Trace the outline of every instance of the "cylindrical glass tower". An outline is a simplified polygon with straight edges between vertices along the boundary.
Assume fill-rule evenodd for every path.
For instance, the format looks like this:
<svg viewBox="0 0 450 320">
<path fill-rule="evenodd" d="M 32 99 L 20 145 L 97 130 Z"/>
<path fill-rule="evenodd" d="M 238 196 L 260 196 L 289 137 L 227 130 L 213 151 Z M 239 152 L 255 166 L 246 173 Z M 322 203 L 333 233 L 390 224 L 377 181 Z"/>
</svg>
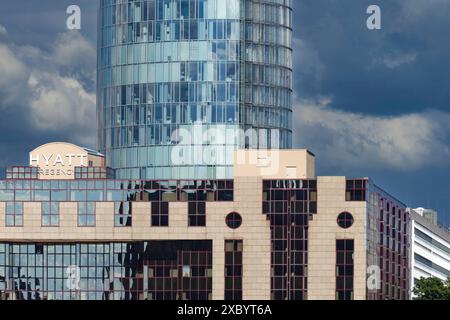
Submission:
<svg viewBox="0 0 450 320">
<path fill-rule="evenodd" d="M 97 119 L 98 125 L 98 149 L 106 155 L 107 165 L 117 170 L 117 178 L 132 179 L 223 179 L 232 177 L 232 151 L 237 148 L 291 148 L 292 122 L 292 57 L 291 0 L 99 0 L 98 81 Z"/>
</svg>

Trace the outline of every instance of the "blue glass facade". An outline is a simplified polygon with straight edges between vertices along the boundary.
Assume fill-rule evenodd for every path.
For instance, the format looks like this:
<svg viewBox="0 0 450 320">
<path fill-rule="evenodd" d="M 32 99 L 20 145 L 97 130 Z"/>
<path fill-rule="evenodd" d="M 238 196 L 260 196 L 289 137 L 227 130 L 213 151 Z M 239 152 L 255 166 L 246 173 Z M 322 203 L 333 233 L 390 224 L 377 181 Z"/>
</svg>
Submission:
<svg viewBox="0 0 450 320">
<path fill-rule="evenodd" d="M 114 168 L 118 179 L 226 179 L 232 177 L 232 151 L 237 148 L 291 148 L 292 88 L 292 57 L 291 0 L 149 0 L 145 1 L 117 0 L 101 0 L 99 14 L 98 108 L 98 148 L 106 157 L 107 166 Z M 183 153 L 184 161 L 174 163 L 174 155 L 182 144 L 198 148 Z M 192 139 L 186 139 L 188 133 Z"/>
<path fill-rule="evenodd" d="M 0 300 L 152 300 L 212 300 L 212 241 L 146 241 L 142 242 L 71 243 L 22 243 L 0 242 Z"/>
</svg>

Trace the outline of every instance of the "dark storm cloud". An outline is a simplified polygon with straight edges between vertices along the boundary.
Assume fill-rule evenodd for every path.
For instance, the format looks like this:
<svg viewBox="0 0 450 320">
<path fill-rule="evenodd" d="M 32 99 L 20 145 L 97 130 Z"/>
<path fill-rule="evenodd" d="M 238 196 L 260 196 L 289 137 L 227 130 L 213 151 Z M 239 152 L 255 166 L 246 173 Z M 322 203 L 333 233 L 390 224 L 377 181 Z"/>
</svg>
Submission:
<svg viewBox="0 0 450 320">
<path fill-rule="evenodd" d="M 318 174 L 357 176 L 370 176 L 383 187 L 412 206 L 429 206 L 440 210 L 440 219 L 450 225 L 450 158 L 449 154 L 450 138 L 450 89 L 450 43 L 447 38 L 450 33 L 450 0 L 389 0 L 378 1 L 346 0 L 294 1 L 294 21 L 298 21 L 294 27 L 294 49 L 295 128 L 294 139 L 296 147 L 308 147 L 318 155 Z M 382 31 L 369 31 L 366 27 L 367 7 L 373 4 L 379 5 L 382 13 Z"/>
<path fill-rule="evenodd" d="M 304 0 L 294 1 L 295 15 L 295 43 L 314 52 L 295 51 L 295 68 L 300 77 L 295 79 L 295 88 L 299 97 L 308 98 L 319 95 L 333 97 L 333 106 L 346 110 L 376 114 L 396 114 L 419 111 L 430 108 L 448 111 L 450 98 L 448 87 L 450 80 L 450 63 L 446 63 L 450 55 L 450 43 L 447 38 L 450 33 L 450 0 L 395 0 L 373 1 L 349 0 L 342 1 L 328 0 Z M 382 31 L 369 31 L 366 27 L 366 9 L 371 4 L 378 4 L 382 11 Z M 304 65 L 311 62 L 307 58 L 313 56 L 312 63 L 319 64 L 321 75 L 320 82 L 309 80 L 313 74 L 302 72 Z M 311 71 L 311 66 L 306 69 Z"/>
<path fill-rule="evenodd" d="M 0 6 L 0 24 L 6 27 L 10 36 L 15 39 L 17 43 L 31 45 L 44 49 L 52 45 L 56 34 L 67 31 L 66 26 L 66 10 L 69 5 L 77 5 L 81 7 L 82 12 L 82 34 L 95 44 L 96 38 L 96 16 L 97 0 L 42 0 L 38 1 L 22 0 L 16 0 L 14 1 L 1 1 Z"/>
</svg>

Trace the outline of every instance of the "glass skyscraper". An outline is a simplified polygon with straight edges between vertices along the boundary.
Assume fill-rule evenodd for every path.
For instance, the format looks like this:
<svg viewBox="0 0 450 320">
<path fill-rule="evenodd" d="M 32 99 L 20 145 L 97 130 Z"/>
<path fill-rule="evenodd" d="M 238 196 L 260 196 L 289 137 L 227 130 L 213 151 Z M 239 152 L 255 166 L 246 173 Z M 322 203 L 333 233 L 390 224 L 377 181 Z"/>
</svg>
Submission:
<svg viewBox="0 0 450 320">
<path fill-rule="evenodd" d="M 97 112 L 99 150 L 106 155 L 107 166 L 116 169 L 117 178 L 168 179 L 224 179 L 232 177 L 232 151 L 237 148 L 290 149 L 292 141 L 292 0 L 100 0 L 99 21 L 98 93 Z"/>
</svg>

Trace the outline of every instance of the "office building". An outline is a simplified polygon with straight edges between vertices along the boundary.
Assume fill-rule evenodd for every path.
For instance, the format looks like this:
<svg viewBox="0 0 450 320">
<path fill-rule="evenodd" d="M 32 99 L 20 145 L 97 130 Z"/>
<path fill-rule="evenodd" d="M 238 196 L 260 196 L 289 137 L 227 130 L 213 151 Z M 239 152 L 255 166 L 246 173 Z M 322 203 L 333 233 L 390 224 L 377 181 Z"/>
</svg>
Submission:
<svg viewBox="0 0 450 320">
<path fill-rule="evenodd" d="M 437 211 L 432 209 L 428 209 L 420 207 L 413 210 L 418 214 L 425 219 L 431 224 L 437 226 L 438 224 L 438 215 Z"/>
<path fill-rule="evenodd" d="M 229 179 L 233 177 L 233 151 L 240 148 L 289 149 L 292 144 L 292 0 L 151 0 L 139 1 L 117 0 L 100 0 L 99 5 L 98 80 L 97 124 L 98 128 L 98 148 L 106 157 L 106 165 L 116 170 L 117 177 L 121 179 L 186 179 L 194 177 L 201 179 Z M 209 156 L 202 157 L 207 149 Z M 180 142 L 185 148 L 179 148 Z"/>
<path fill-rule="evenodd" d="M 411 290 L 413 290 L 414 286 L 418 279 L 432 277 L 437 277 L 445 282 L 450 276 L 450 231 L 437 223 L 437 213 L 433 210 L 420 208 L 416 209 L 409 209 L 411 220 L 411 238 Z"/>
</svg>

